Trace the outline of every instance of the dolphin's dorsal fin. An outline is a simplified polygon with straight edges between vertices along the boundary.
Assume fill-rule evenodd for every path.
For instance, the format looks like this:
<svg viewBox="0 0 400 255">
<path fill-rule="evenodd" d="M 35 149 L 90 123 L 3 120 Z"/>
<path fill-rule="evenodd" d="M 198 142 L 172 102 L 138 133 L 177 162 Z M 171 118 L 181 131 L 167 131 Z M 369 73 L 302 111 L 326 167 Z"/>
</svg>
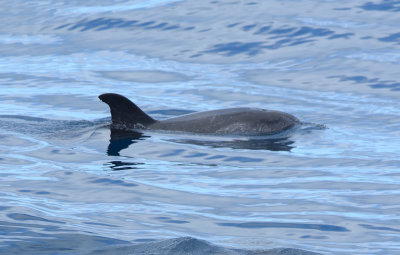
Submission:
<svg viewBox="0 0 400 255">
<path fill-rule="evenodd" d="M 99 99 L 109 105 L 111 114 L 112 122 L 113 125 L 123 125 L 129 127 L 136 127 L 141 125 L 145 127 L 152 124 L 156 122 L 156 121 L 140 109 L 140 108 L 127 98 L 121 95 L 113 93 L 106 93 L 99 96 Z"/>
</svg>

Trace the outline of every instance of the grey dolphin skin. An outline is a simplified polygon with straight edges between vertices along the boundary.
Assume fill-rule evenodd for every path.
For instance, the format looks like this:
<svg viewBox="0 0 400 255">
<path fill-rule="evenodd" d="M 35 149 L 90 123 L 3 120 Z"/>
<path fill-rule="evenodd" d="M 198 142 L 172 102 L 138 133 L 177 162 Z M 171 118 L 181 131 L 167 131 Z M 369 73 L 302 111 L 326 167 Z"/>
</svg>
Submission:
<svg viewBox="0 0 400 255">
<path fill-rule="evenodd" d="M 106 93 L 99 96 L 99 99 L 109 105 L 111 114 L 112 122 L 111 128 L 118 129 L 144 129 L 159 130 L 178 131 L 207 134 L 242 134 L 263 135 L 276 133 L 290 128 L 301 122 L 298 119 L 290 114 L 278 111 L 250 108 L 233 108 L 200 112 L 188 114 L 159 121 L 152 118 L 143 111 L 131 101 L 122 95 L 111 93 Z"/>
</svg>

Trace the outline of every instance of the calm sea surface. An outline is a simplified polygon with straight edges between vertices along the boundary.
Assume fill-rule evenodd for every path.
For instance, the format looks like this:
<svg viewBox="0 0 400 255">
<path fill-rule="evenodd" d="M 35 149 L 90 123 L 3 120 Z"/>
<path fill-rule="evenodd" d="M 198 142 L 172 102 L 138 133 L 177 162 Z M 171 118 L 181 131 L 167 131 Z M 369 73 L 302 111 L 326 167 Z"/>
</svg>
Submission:
<svg viewBox="0 0 400 255">
<path fill-rule="evenodd" d="M 281 255 L 291 250 L 295 254 L 400 254 L 400 2 L 387 0 L 333 1 L 191 0 L 103 0 L 99 1 L 5 0 L 0 5 L 0 254 L 231 254 L 254 254 L 256 249 Z M 278 135 L 259 137 L 201 135 L 147 131 L 122 135 L 110 134 L 108 106 L 96 97 L 105 92 L 121 93 L 131 99 L 154 118 L 163 119 L 191 112 L 234 107 L 253 107 L 280 110 L 293 114 L 305 123 L 301 127 Z"/>
</svg>

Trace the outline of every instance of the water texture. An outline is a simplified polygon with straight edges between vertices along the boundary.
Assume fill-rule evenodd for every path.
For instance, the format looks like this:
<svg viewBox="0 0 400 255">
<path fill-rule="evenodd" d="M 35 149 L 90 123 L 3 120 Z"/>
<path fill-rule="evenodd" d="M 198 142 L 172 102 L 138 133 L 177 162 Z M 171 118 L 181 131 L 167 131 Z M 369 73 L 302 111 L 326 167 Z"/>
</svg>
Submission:
<svg viewBox="0 0 400 255">
<path fill-rule="evenodd" d="M 400 254 L 400 30 L 400 2 L 383 0 L 363 1 L 272 1 L 250 0 L 246 1 L 138 0 L 56 1 L 19 0 L 0 2 L 0 245 L 0 254 L 332 254 Z M 109 108 L 96 97 L 105 92 L 121 93 L 131 99 L 154 118 L 163 119 L 192 112 L 233 107 L 255 107 L 284 111 L 294 115 L 304 123 L 301 127 L 270 136 L 221 136 L 141 130 L 111 133 Z"/>
</svg>

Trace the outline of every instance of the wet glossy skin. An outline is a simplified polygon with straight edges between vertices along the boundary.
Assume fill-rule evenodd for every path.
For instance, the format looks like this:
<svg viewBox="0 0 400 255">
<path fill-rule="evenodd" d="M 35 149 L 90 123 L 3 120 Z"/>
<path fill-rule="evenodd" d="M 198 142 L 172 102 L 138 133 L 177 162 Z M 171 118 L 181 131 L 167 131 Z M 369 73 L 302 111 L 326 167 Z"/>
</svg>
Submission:
<svg viewBox="0 0 400 255">
<path fill-rule="evenodd" d="M 233 108 L 200 112 L 180 116 L 160 121 L 154 120 L 128 99 L 118 94 L 107 93 L 99 96 L 99 98 L 110 106 L 112 116 L 113 128 L 146 128 L 156 130 L 165 130 L 189 132 L 195 133 L 222 134 L 257 134 L 255 135 L 276 133 L 287 129 L 301 122 L 296 117 L 284 112 L 250 108 Z"/>
<path fill-rule="evenodd" d="M 297 123 L 299 123 L 298 119 L 291 115 L 283 112 L 275 111 L 270 111 L 261 109 L 243 108 L 232 108 L 230 109 L 225 109 L 202 112 L 180 116 L 157 122 L 148 127 L 152 129 L 167 130 L 173 130 L 197 133 L 235 134 L 247 133 L 254 134 L 267 134 L 279 132 L 291 127 Z"/>
</svg>

